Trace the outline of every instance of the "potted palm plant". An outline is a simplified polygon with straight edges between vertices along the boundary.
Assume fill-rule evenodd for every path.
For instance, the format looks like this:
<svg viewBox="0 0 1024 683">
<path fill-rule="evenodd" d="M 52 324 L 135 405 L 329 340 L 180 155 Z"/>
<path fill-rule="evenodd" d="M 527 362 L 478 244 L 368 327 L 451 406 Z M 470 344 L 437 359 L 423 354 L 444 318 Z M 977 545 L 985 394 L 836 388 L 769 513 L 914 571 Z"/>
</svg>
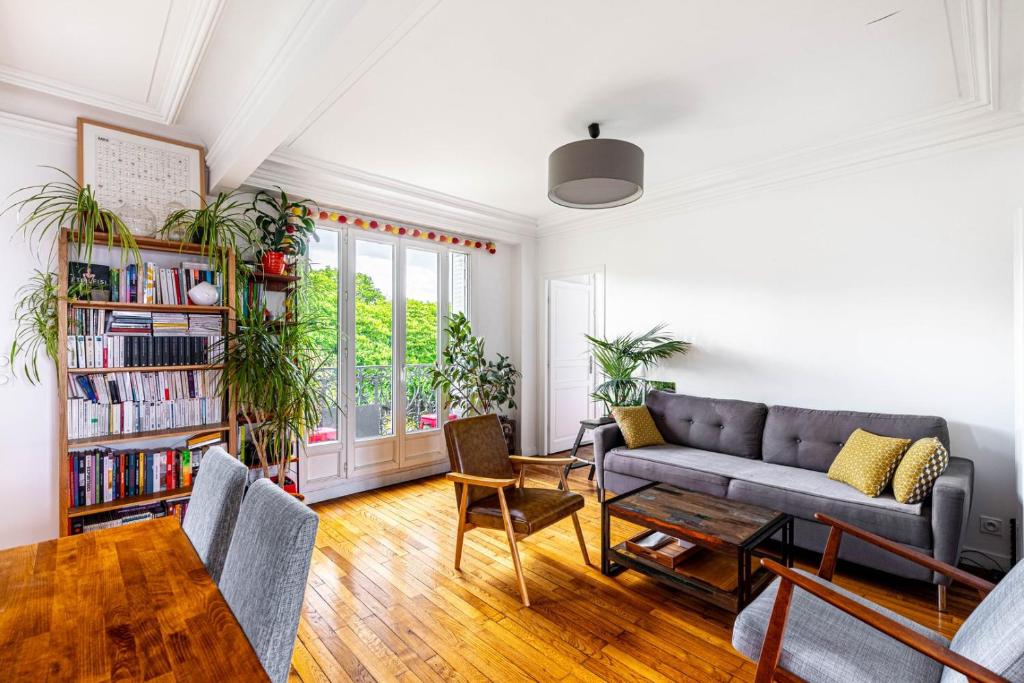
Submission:
<svg viewBox="0 0 1024 683">
<path fill-rule="evenodd" d="M 254 196 L 250 209 L 253 220 L 261 239 L 262 254 L 261 259 L 264 271 L 271 274 L 282 274 L 286 267 L 285 256 L 305 256 L 308 252 L 308 242 L 311 237 L 318 240 L 312 216 L 316 205 L 310 200 L 298 200 L 290 197 L 278 186 L 279 195 L 275 195 L 265 190 L 259 190 Z"/>
<path fill-rule="evenodd" d="M 487 359 L 484 340 L 473 335 L 470 323 L 464 314 L 456 313 L 448 317 L 446 329 L 448 344 L 442 351 L 441 358 L 431 370 L 430 385 L 433 390 L 442 389 L 445 411 L 453 410 L 460 416 L 496 413 L 502 421 L 509 452 L 515 452 L 515 422 L 503 412 L 516 408 L 515 396 L 517 383 L 521 374 L 505 355 L 497 354 L 497 360 Z"/>
<path fill-rule="evenodd" d="M 241 418 L 244 422 L 263 475 L 269 478 L 276 467 L 276 483 L 284 487 L 289 462 L 307 429 L 320 423 L 325 410 L 337 407 L 337 399 L 320 380 L 328 359 L 311 340 L 310 333 L 315 327 L 315 321 L 305 320 L 282 326 L 265 319 L 261 311 L 254 310 L 238 321 L 235 332 L 227 333 L 215 353 L 214 363 L 223 365 L 220 387 L 221 395 L 233 392 Z"/>
<path fill-rule="evenodd" d="M 688 342 L 679 340 L 664 332 L 665 324 L 660 324 L 643 334 L 624 334 L 609 340 L 585 334 L 594 358 L 605 379 L 590 396 L 603 404 L 608 415 L 615 406 L 635 406 L 643 403 L 648 385 L 647 379 L 635 376 L 639 370 L 647 371 L 660 360 L 664 360 L 678 354 L 685 354 L 690 346 Z"/>
</svg>

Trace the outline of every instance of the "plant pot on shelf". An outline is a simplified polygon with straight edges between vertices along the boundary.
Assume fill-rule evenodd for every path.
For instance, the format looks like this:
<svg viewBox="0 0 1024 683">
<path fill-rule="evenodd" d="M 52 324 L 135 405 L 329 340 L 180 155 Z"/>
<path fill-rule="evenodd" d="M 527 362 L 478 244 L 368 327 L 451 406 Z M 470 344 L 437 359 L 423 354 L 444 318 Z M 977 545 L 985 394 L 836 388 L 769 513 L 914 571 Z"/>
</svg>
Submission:
<svg viewBox="0 0 1024 683">
<path fill-rule="evenodd" d="M 264 272 L 274 275 L 280 275 L 284 273 L 286 265 L 284 253 L 279 251 L 269 251 L 262 254 L 262 265 Z"/>
</svg>

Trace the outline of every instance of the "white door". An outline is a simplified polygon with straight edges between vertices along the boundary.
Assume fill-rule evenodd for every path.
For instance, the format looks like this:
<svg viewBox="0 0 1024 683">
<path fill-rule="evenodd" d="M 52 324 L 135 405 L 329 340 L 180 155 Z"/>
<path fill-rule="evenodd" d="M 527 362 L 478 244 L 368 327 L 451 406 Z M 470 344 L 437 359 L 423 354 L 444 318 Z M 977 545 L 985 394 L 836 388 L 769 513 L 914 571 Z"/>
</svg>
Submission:
<svg viewBox="0 0 1024 683">
<path fill-rule="evenodd" d="M 548 417 L 548 448 L 551 453 L 572 448 L 582 420 L 592 416 L 593 406 L 590 396 L 592 389 L 592 365 L 588 345 L 583 334 L 592 334 L 595 327 L 594 275 L 583 275 L 564 279 L 552 279 L 548 281 L 548 349 Z"/>
</svg>

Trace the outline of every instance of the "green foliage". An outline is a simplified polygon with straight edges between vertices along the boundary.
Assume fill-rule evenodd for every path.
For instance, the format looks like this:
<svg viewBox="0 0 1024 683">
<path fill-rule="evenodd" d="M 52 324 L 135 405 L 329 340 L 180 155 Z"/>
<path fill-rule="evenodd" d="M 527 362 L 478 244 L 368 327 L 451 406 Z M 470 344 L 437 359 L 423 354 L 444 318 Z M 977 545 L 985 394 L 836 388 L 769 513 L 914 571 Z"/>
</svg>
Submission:
<svg viewBox="0 0 1024 683">
<path fill-rule="evenodd" d="M 675 339 L 663 332 L 665 325 L 660 323 L 647 332 L 639 335 L 625 334 L 610 340 L 584 335 L 590 344 L 593 357 L 607 379 L 590 395 L 593 399 L 602 402 L 609 414 L 613 407 L 639 405 L 643 403 L 647 380 L 633 376 L 640 369 L 647 370 L 657 362 L 677 354 L 686 354 L 690 343 Z"/>
<path fill-rule="evenodd" d="M 122 247 L 122 262 L 127 263 L 130 257 L 137 263 L 142 261 L 134 235 L 117 215 L 99 205 L 90 185 L 80 186 L 74 178 L 60 169 L 50 167 L 68 180 L 53 181 L 40 185 L 24 187 L 9 195 L 9 200 L 25 193 L 29 194 L 13 201 L 0 215 L 13 209 L 18 212 L 18 228 L 32 247 L 48 242 L 56 244 L 50 235 L 64 228 L 68 228 L 72 237 L 71 248 L 79 260 L 91 265 L 94 242 L 96 233 L 106 233 L 108 246 L 112 248 L 117 237 Z M 49 257 L 52 262 L 53 253 L 52 248 Z"/>
<path fill-rule="evenodd" d="M 309 237 L 319 241 L 312 216 L 316 206 L 313 201 L 292 199 L 278 186 L 279 197 L 261 189 L 255 194 L 249 212 L 260 235 L 264 251 L 279 251 L 285 254 L 303 256 L 307 254 Z"/>
<path fill-rule="evenodd" d="M 516 384 L 521 374 L 508 360 L 506 356 L 499 354 L 497 362 L 486 359 L 484 340 L 473 336 L 469 321 L 462 312 L 449 316 L 447 328 L 448 345 L 442 352 L 442 359 L 434 367 L 431 374 L 431 389 L 442 389 L 447 401 L 446 408 L 453 408 L 465 415 L 480 415 L 498 412 L 505 408 L 512 409 L 516 407 L 515 399 Z"/>
<path fill-rule="evenodd" d="M 226 193 L 221 191 L 215 200 L 198 209 L 182 209 L 169 213 L 160 231 L 160 235 L 167 239 L 176 239 L 201 245 L 202 252 L 212 267 L 224 274 L 226 282 L 227 268 L 227 250 L 251 243 L 254 238 L 254 226 L 246 211 L 247 205 L 238 199 L 236 192 Z"/>
</svg>

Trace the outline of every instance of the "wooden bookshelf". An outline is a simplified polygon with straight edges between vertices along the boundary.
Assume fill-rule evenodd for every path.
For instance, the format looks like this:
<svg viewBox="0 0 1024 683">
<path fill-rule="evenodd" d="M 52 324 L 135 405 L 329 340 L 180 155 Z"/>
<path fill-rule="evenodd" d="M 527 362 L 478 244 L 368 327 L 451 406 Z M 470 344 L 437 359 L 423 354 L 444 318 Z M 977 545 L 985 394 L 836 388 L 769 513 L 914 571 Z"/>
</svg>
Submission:
<svg viewBox="0 0 1024 683">
<path fill-rule="evenodd" d="M 71 508 L 70 503 L 68 457 L 71 450 L 95 446 L 106 446 L 144 440 L 170 440 L 207 432 L 221 432 L 226 436 L 227 450 L 234 454 L 238 452 L 238 434 L 235 398 L 228 394 L 224 408 L 225 421 L 220 423 L 115 435 L 74 439 L 68 439 L 67 408 L 69 376 L 121 372 L 148 372 L 221 369 L 219 365 L 182 365 L 117 368 L 68 368 L 67 352 L 58 354 L 58 422 L 57 454 L 59 485 L 59 535 L 64 536 L 69 533 L 69 519 L 76 518 L 143 504 L 188 497 L 191 487 L 120 499 L 115 501 Z M 235 297 L 235 251 L 230 249 L 225 252 L 227 270 L 223 287 L 226 305 L 210 306 L 157 304 L 99 301 L 68 300 L 69 257 L 72 253 L 71 245 L 77 238 L 64 229 L 58 239 L 58 298 L 66 304 L 58 307 L 58 349 L 66 349 L 73 309 L 89 309 L 217 314 L 223 317 L 223 330 L 233 332 L 236 324 Z M 201 245 L 141 237 L 135 238 L 144 260 L 146 252 L 160 252 L 205 257 L 206 253 Z M 96 248 L 108 245 L 108 235 L 97 233 L 93 242 Z M 122 247 L 120 241 L 115 235 L 110 241 L 115 249 Z"/>
</svg>

